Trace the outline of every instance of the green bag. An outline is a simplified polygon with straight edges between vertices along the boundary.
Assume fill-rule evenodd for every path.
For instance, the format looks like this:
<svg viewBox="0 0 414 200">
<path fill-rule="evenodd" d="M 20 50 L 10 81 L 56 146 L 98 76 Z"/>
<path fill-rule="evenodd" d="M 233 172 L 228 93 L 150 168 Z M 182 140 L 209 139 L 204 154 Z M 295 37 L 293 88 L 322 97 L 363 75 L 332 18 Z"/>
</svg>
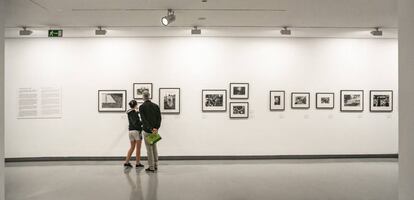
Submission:
<svg viewBox="0 0 414 200">
<path fill-rule="evenodd" d="M 152 133 L 147 136 L 146 137 L 147 141 L 152 145 L 156 143 L 162 139 L 160 135 L 157 133 L 156 134 Z"/>
</svg>

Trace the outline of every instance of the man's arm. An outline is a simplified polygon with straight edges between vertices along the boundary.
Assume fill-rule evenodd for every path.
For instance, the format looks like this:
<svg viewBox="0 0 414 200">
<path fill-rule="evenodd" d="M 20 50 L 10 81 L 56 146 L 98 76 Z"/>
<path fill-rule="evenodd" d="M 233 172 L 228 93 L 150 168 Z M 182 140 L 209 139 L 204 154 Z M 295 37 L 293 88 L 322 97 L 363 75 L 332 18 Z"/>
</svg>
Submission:
<svg viewBox="0 0 414 200">
<path fill-rule="evenodd" d="M 162 119 L 160 109 L 158 105 L 157 107 L 157 111 L 156 116 L 157 114 L 157 119 L 156 128 L 159 129 L 160 128 Z"/>
</svg>

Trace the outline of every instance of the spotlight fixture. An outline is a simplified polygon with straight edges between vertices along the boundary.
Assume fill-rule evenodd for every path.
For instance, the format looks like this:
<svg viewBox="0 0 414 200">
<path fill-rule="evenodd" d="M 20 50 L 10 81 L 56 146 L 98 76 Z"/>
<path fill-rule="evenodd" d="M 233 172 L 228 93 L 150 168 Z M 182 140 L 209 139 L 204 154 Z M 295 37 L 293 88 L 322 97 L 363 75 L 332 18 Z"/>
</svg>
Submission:
<svg viewBox="0 0 414 200">
<path fill-rule="evenodd" d="M 376 26 L 375 30 L 371 31 L 371 35 L 376 36 L 382 36 L 383 35 L 383 31 L 379 29 L 381 28 L 377 27 Z"/>
<path fill-rule="evenodd" d="M 30 30 L 27 30 L 27 27 L 22 27 L 23 29 L 24 30 L 20 30 L 19 33 L 20 36 L 28 36 L 32 34 L 34 32 Z"/>
<path fill-rule="evenodd" d="M 100 25 L 96 31 L 95 29 L 95 35 L 106 35 L 107 34 L 107 30 L 103 29 Z"/>
<path fill-rule="evenodd" d="M 288 27 L 282 27 L 284 28 L 280 31 L 281 35 L 291 35 L 291 30 L 288 29 Z"/>
<path fill-rule="evenodd" d="M 172 9 L 168 9 L 168 11 L 167 16 L 165 16 L 161 18 L 161 22 L 164 26 L 168 26 L 170 24 L 175 21 L 176 17 L 173 10 Z"/>
<path fill-rule="evenodd" d="M 201 29 L 198 29 L 197 25 L 196 27 L 195 25 L 191 31 L 191 34 L 194 35 L 200 35 L 201 33 Z"/>
</svg>

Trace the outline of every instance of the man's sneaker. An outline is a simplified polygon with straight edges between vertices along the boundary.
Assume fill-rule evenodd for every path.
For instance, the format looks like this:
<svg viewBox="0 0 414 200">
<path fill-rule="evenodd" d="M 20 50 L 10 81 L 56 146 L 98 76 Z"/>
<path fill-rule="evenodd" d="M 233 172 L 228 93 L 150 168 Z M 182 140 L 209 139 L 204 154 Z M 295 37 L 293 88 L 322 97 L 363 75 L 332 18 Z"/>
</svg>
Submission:
<svg viewBox="0 0 414 200">
<path fill-rule="evenodd" d="M 155 171 L 155 170 L 148 168 L 144 170 L 147 172 L 149 172 L 154 173 Z"/>
<path fill-rule="evenodd" d="M 144 165 L 140 163 L 138 164 L 136 164 L 136 168 L 140 168 L 144 167 Z"/>
<path fill-rule="evenodd" d="M 129 163 L 125 163 L 124 166 L 126 168 L 133 168 L 133 166 Z"/>
</svg>

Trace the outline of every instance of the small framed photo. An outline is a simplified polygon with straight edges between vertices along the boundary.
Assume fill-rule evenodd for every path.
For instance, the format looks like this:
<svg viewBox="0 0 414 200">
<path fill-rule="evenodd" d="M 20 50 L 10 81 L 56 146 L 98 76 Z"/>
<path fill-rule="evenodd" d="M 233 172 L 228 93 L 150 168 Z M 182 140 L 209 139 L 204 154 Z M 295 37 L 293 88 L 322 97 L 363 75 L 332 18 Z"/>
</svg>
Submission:
<svg viewBox="0 0 414 200">
<path fill-rule="evenodd" d="M 373 112 L 392 112 L 393 110 L 393 91 L 391 90 L 371 90 L 370 93 L 370 111 Z"/>
<path fill-rule="evenodd" d="M 127 91 L 125 90 L 99 90 L 98 93 L 98 111 L 101 112 L 126 112 Z"/>
<path fill-rule="evenodd" d="M 150 94 L 150 99 L 152 99 L 153 93 L 153 84 L 151 83 L 134 83 L 133 86 L 134 95 L 133 96 L 134 99 L 143 99 L 143 93 L 144 91 L 148 91 Z"/>
<path fill-rule="evenodd" d="M 230 105 L 230 118 L 248 118 L 249 116 L 249 103 L 247 102 L 231 102 Z"/>
<path fill-rule="evenodd" d="M 162 114 L 180 114 L 180 88 L 160 88 L 159 91 L 159 99 L 160 109 Z"/>
<path fill-rule="evenodd" d="M 334 109 L 334 102 L 335 104 L 334 98 L 335 94 L 333 93 L 316 93 L 316 108 L 319 109 Z"/>
<path fill-rule="evenodd" d="M 270 111 L 284 111 L 285 109 L 285 91 L 270 91 Z"/>
<path fill-rule="evenodd" d="M 364 108 L 364 91 L 362 90 L 341 90 L 340 93 L 341 101 L 340 106 L 341 108 L 339 109 L 343 112 L 363 112 Z"/>
<path fill-rule="evenodd" d="M 230 83 L 230 99 L 248 99 L 249 97 L 249 83 Z"/>
<path fill-rule="evenodd" d="M 309 109 L 310 107 L 310 93 L 294 92 L 292 93 L 291 94 L 291 105 L 292 109 Z"/>
<path fill-rule="evenodd" d="M 226 112 L 227 110 L 227 90 L 202 90 L 202 111 L 205 112 Z"/>
</svg>

